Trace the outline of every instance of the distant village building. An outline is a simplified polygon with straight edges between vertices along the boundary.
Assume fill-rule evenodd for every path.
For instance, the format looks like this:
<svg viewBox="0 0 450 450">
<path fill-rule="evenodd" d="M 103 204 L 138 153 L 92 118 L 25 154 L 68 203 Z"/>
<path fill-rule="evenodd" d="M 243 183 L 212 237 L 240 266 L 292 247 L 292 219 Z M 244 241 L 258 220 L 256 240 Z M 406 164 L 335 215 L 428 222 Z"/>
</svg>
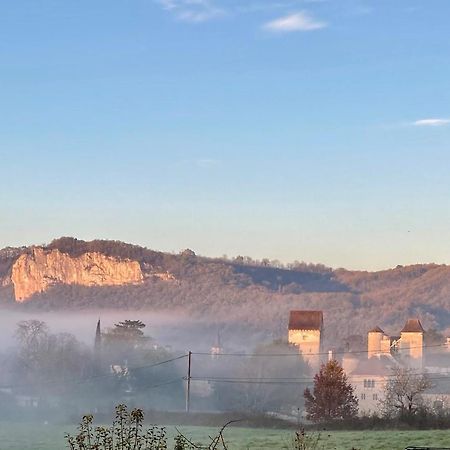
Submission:
<svg viewBox="0 0 450 450">
<path fill-rule="evenodd" d="M 399 345 L 399 354 L 408 367 L 416 369 L 422 369 L 423 365 L 423 340 L 424 330 L 419 319 L 409 319 L 401 331 L 401 335 Z"/>
<path fill-rule="evenodd" d="M 355 395 L 358 399 L 359 415 L 369 415 L 378 412 L 380 408 L 380 402 L 383 398 L 387 380 L 392 373 L 392 368 L 396 366 L 395 360 L 385 355 L 377 357 L 374 357 L 360 361 L 359 363 L 349 376 L 349 380 L 353 386 Z"/>
<path fill-rule="evenodd" d="M 368 332 L 368 357 L 369 359 L 375 356 L 385 355 L 389 355 L 391 352 L 391 340 L 389 336 L 387 336 L 381 328 L 378 326 Z"/>
<path fill-rule="evenodd" d="M 221 340 L 220 332 L 218 329 L 216 340 L 214 344 L 211 348 L 210 352 L 212 359 L 216 360 L 217 359 L 219 358 L 219 355 L 223 353 L 223 350 Z"/>
<path fill-rule="evenodd" d="M 297 347 L 305 360 L 314 372 L 319 369 L 321 361 L 321 341 L 323 325 L 323 315 L 322 311 L 312 311 L 298 310 L 290 312 L 288 331 L 288 342 Z"/>
<path fill-rule="evenodd" d="M 348 351 L 343 354 L 340 361 L 349 381 L 353 385 L 355 394 L 358 399 L 360 415 L 367 414 L 379 413 L 384 395 L 387 382 L 394 373 L 394 369 L 405 368 L 414 370 L 418 373 L 427 373 L 431 376 L 438 374 L 450 374 L 450 338 L 447 338 L 441 349 L 434 349 L 425 354 L 424 338 L 425 332 L 419 318 L 409 318 L 398 336 L 390 336 L 377 326 L 369 331 L 367 335 L 367 351 Z M 298 347 L 299 351 L 315 373 L 322 363 L 327 357 L 322 358 L 322 348 L 321 344 L 323 329 L 323 316 L 322 311 L 291 311 L 289 318 L 289 327 L 288 339 L 289 343 Z M 437 383 L 423 395 L 424 401 L 431 407 L 436 410 L 440 408 L 450 408 L 450 387 L 448 382 Z"/>
<path fill-rule="evenodd" d="M 450 364 L 450 358 L 446 358 L 445 344 L 440 352 L 424 354 L 424 336 L 425 332 L 419 318 L 412 318 L 407 320 L 399 336 L 387 336 L 381 328 L 376 327 L 368 332 L 368 338 L 367 357 L 358 357 L 354 355 L 344 355 L 342 362 L 350 381 L 354 387 L 359 403 L 360 414 L 368 414 L 379 412 L 380 403 L 383 398 L 386 384 L 394 369 L 399 367 L 411 369 L 421 373 L 427 373 L 431 376 L 436 373 L 450 373 Z M 424 398 L 429 405 L 434 408 L 449 406 L 450 393 L 449 386 L 441 383 L 425 393 Z"/>
</svg>

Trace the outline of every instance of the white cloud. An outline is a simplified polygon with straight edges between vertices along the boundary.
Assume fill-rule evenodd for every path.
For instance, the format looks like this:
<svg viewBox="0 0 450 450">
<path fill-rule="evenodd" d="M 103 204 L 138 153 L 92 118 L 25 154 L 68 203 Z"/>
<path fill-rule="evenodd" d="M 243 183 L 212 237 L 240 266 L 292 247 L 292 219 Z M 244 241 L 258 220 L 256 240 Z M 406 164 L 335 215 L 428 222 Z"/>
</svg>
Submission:
<svg viewBox="0 0 450 450">
<path fill-rule="evenodd" d="M 325 22 L 317 21 L 305 11 L 301 11 L 289 15 L 278 18 L 263 25 L 263 28 L 269 31 L 274 32 L 279 32 L 312 31 L 324 28 L 328 25 Z"/>
<path fill-rule="evenodd" d="M 436 127 L 441 126 L 450 125 L 450 119 L 446 118 L 431 118 L 427 119 L 424 119 L 418 120 L 414 122 L 413 123 L 414 126 L 427 126 Z"/>
<path fill-rule="evenodd" d="M 188 22 L 197 23 L 204 22 L 222 15 L 226 13 L 224 10 L 216 5 L 212 0 L 158 0 L 158 2 L 164 9 L 173 13 L 177 19 Z"/>
<path fill-rule="evenodd" d="M 176 0 L 159 0 L 158 3 L 164 8 L 162 9 L 170 10 L 174 9 L 177 7 L 177 3 Z"/>
</svg>

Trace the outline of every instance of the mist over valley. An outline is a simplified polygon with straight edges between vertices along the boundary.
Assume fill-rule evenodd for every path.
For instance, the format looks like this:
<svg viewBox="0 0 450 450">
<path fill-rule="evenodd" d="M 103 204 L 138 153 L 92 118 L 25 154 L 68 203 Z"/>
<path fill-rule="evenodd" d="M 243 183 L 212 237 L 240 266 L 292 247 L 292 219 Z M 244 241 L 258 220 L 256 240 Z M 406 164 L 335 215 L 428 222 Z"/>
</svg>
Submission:
<svg viewBox="0 0 450 450">
<path fill-rule="evenodd" d="M 76 323 L 86 334 L 93 323 L 92 316 L 104 317 L 106 323 L 114 322 L 106 317 L 119 317 L 122 310 L 128 318 L 135 311 L 148 322 L 156 334 L 168 337 L 168 345 L 176 345 L 176 330 L 203 329 L 211 336 L 218 328 L 230 336 L 236 336 L 236 330 L 245 337 L 241 346 L 248 346 L 249 336 L 255 335 L 258 339 L 285 339 L 289 311 L 297 309 L 324 310 L 325 338 L 334 343 L 354 334 L 364 334 L 375 325 L 394 331 L 409 317 L 420 317 L 426 328 L 446 332 L 450 326 L 448 307 L 450 292 L 450 266 L 432 264 L 408 266 L 377 272 L 351 271 L 300 262 L 289 264 L 266 260 L 259 261 L 240 256 L 230 259 L 200 257 L 190 249 L 177 254 L 169 254 L 115 241 L 84 241 L 71 238 L 59 238 L 45 246 L 0 250 L 0 301 L 5 314 L 20 313 L 31 316 L 44 312 L 61 313 L 61 324 L 65 322 L 64 317 L 77 317 Z"/>
</svg>

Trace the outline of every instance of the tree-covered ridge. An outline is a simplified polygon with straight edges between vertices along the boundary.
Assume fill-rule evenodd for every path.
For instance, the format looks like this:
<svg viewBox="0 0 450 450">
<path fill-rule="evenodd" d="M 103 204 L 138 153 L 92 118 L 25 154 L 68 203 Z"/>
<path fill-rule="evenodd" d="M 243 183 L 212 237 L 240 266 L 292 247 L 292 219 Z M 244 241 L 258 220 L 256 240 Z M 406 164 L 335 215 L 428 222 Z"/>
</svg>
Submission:
<svg viewBox="0 0 450 450">
<path fill-rule="evenodd" d="M 173 255 L 121 242 L 98 240 L 88 242 L 71 238 L 60 238 L 43 247 L 49 250 L 57 249 L 72 256 L 78 256 L 86 252 L 96 252 L 122 259 L 131 259 L 139 262 L 146 277 L 143 284 L 136 286 L 104 287 L 91 287 L 56 285 L 45 293 L 37 294 L 23 307 L 45 309 L 115 308 L 165 310 L 183 310 L 196 317 L 214 317 L 214 322 L 221 321 L 264 329 L 276 336 L 284 336 L 287 319 L 290 309 L 322 309 L 328 330 L 327 340 L 334 338 L 329 334 L 342 337 L 365 333 L 375 325 L 381 326 L 387 333 L 396 334 L 409 316 L 419 316 L 427 329 L 433 328 L 443 331 L 450 327 L 450 313 L 448 307 L 450 296 L 450 266 L 433 264 L 408 266 L 376 272 L 352 271 L 341 269 L 333 270 L 322 265 L 314 265 L 298 262 L 284 265 L 277 261 L 257 260 L 241 256 L 234 258 L 208 258 L 199 256 L 189 249 Z M 0 250 L 0 276 L 6 281 L 11 266 L 20 254 L 30 250 L 30 248 Z M 0 290 L 0 300 L 4 303 L 14 304 L 11 287 L 5 281 Z M 151 275 L 157 273 L 170 273 L 174 278 L 170 282 Z"/>
</svg>

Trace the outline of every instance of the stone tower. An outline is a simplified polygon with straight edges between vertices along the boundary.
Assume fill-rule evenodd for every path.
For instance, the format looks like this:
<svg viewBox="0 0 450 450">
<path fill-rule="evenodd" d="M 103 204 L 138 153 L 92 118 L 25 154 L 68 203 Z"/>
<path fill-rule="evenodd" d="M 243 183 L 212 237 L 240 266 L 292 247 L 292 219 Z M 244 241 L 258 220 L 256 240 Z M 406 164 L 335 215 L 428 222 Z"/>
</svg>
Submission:
<svg viewBox="0 0 450 450">
<path fill-rule="evenodd" d="M 321 337 L 323 326 L 323 315 L 322 311 L 291 311 L 289 319 L 288 336 L 289 343 L 298 347 L 299 351 L 314 372 L 319 369 L 321 361 Z"/>
<path fill-rule="evenodd" d="M 423 340 L 424 330 L 419 319 L 408 319 L 405 325 L 401 331 L 401 335 L 399 343 L 399 354 L 410 368 L 417 369 L 421 369 L 423 364 Z"/>
<path fill-rule="evenodd" d="M 384 332 L 381 328 L 378 326 L 368 332 L 368 357 L 369 359 L 375 356 L 379 357 L 382 354 L 386 355 L 390 353 L 390 339 Z"/>
</svg>

